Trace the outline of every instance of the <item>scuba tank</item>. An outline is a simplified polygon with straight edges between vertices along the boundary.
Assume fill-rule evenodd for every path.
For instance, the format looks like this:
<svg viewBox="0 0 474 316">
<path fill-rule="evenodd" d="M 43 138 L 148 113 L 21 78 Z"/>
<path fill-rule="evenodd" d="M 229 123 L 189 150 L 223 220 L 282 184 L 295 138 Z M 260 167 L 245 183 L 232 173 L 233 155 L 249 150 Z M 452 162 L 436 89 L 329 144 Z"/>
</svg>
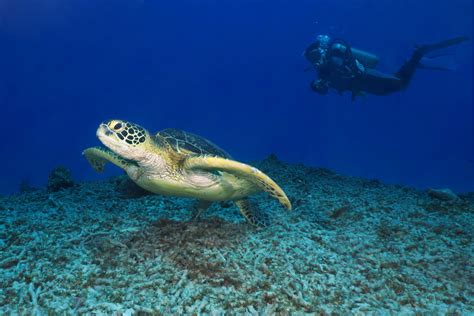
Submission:
<svg viewBox="0 0 474 316">
<path fill-rule="evenodd" d="M 362 64 L 366 68 L 375 68 L 378 63 L 379 59 L 377 56 L 371 53 L 357 49 L 352 47 L 348 44 L 341 40 L 336 39 L 331 46 L 332 50 L 341 52 L 342 53 L 346 53 L 346 50 L 349 46 L 350 50 L 350 55 Z"/>
<path fill-rule="evenodd" d="M 371 53 L 358 49 L 351 47 L 351 50 L 354 57 L 366 67 L 369 68 L 375 68 L 377 65 L 379 61 L 379 57 Z"/>
</svg>

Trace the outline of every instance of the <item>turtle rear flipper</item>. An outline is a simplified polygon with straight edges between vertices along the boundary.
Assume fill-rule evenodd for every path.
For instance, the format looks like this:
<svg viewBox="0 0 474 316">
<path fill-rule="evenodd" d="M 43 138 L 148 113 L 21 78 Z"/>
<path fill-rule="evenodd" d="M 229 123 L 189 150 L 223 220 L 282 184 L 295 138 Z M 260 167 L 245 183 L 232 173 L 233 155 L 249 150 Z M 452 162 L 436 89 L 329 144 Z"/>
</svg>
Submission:
<svg viewBox="0 0 474 316">
<path fill-rule="evenodd" d="M 260 227 L 266 227 L 270 225 L 270 219 L 267 213 L 261 210 L 258 206 L 253 203 L 248 199 L 242 199 L 234 201 L 239 208 L 242 214 L 252 225 Z"/>
<path fill-rule="evenodd" d="M 211 201 L 202 200 L 198 200 L 190 207 L 191 218 L 195 221 L 199 219 L 200 215 L 211 206 L 213 202 Z"/>
<path fill-rule="evenodd" d="M 276 199 L 288 209 L 291 210 L 291 204 L 288 198 L 282 189 L 269 177 L 258 169 L 243 163 L 228 159 L 219 157 L 203 156 L 193 156 L 186 159 L 183 164 L 185 169 L 200 169 L 209 171 L 214 170 L 223 171 L 245 179 L 258 187 L 262 190 L 267 192 Z"/>
<path fill-rule="evenodd" d="M 130 166 L 130 162 L 111 151 L 105 148 L 99 147 L 92 147 L 83 151 L 83 154 L 86 158 L 95 171 L 102 173 L 107 162 L 110 162 L 125 170 Z"/>
</svg>

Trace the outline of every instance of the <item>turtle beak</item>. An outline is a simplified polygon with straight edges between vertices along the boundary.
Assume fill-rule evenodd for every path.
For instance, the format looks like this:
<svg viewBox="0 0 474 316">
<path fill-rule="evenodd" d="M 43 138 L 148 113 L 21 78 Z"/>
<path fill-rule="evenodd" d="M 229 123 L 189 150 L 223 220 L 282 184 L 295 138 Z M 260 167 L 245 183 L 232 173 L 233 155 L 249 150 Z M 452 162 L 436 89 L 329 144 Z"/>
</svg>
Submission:
<svg viewBox="0 0 474 316">
<path fill-rule="evenodd" d="M 110 129 L 106 123 L 101 123 L 98 129 L 97 130 L 96 135 L 99 136 L 99 134 L 104 134 L 105 136 L 109 136 L 113 134 L 113 133 Z"/>
</svg>

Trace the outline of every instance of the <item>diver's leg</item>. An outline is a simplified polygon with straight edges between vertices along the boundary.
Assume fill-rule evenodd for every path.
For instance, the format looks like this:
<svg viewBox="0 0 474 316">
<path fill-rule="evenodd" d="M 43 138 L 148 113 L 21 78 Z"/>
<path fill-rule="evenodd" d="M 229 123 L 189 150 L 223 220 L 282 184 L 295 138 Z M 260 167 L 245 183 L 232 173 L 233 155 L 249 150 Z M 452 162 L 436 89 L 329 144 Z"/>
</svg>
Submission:
<svg viewBox="0 0 474 316">
<path fill-rule="evenodd" d="M 357 86 L 354 87 L 356 91 L 361 91 L 376 95 L 385 95 L 402 90 L 403 89 L 403 85 L 402 81 L 398 78 L 394 76 L 382 73 L 374 69 L 366 69 L 364 73 L 361 77 L 357 82 Z"/>
<path fill-rule="evenodd" d="M 404 88 L 408 85 L 412 78 L 421 60 L 426 53 L 424 48 L 416 48 L 411 57 L 407 60 L 395 74 L 395 77 L 399 78 L 402 84 L 402 88 Z"/>
</svg>

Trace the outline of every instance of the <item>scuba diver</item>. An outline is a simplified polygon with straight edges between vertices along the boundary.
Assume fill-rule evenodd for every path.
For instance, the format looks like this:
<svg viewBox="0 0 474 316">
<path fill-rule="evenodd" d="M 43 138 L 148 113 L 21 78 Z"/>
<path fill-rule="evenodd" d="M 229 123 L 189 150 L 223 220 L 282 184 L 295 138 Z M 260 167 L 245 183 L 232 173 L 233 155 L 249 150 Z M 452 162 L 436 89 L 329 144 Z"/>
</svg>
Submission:
<svg viewBox="0 0 474 316">
<path fill-rule="evenodd" d="M 451 70 L 445 67 L 424 65 L 424 61 L 446 55 L 447 54 L 429 55 L 437 50 L 456 45 L 468 40 L 468 37 L 459 37 L 433 44 L 417 46 L 411 56 L 400 68 L 396 73 L 392 75 L 383 73 L 375 69 L 379 60 L 377 56 L 352 47 L 342 39 L 332 39 L 326 35 L 319 35 L 316 40 L 304 52 L 304 56 L 314 67 L 318 74 L 318 80 L 311 81 L 311 88 L 316 92 L 323 95 L 327 94 L 330 88 L 334 89 L 342 95 L 344 91 L 351 91 L 353 101 L 356 96 L 368 93 L 376 95 L 386 95 L 403 90 L 407 87 L 417 68 L 444 70 Z"/>
</svg>

